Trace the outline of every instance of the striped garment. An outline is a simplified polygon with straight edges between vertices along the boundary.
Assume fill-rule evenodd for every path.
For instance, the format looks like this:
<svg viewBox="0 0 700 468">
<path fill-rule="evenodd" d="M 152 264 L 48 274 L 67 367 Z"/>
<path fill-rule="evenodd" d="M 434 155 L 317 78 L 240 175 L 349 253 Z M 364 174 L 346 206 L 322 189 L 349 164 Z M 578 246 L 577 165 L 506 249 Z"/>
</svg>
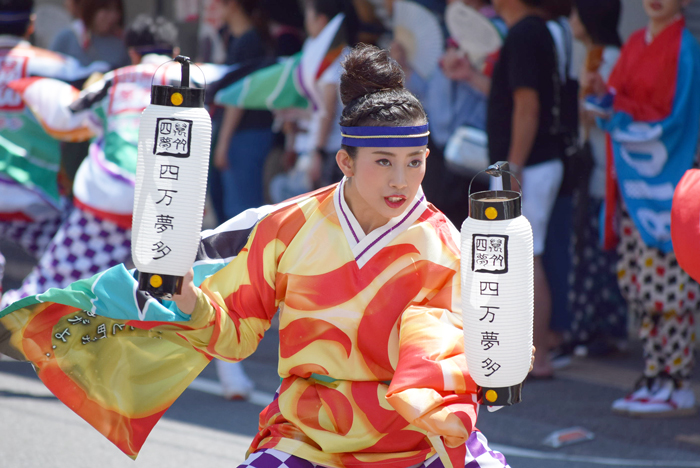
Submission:
<svg viewBox="0 0 700 468">
<path fill-rule="evenodd" d="M 195 313 L 187 317 L 168 301 L 161 303 L 137 290 L 134 274 L 119 266 L 63 289 L 24 299 L 0 313 L 0 352 L 33 362 L 44 383 L 62 400 L 128 454 L 135 457 L 156 421 L 212 358 L 238 362 L 253 353 L 278 311 L 280 328 L 279 374 L 282 379 L 278 397 L 260 414 L 260 430 L 248 452 L 275 449 L 319 465 L 341 468 L 380 463 L 397 468 L 419 466 L 437 453 L 446 468 L 463 466 L 477 418 L 476 385 L 467 371 L 461 319 L 459 233 L 419 192 L 404 214 L 366 235 L 343 199 L 344 182 L 275 206 L 246 211 L 213 231 L 204 232 L 195 267 L 195 284 L 201 285 Z"/>
</svg>

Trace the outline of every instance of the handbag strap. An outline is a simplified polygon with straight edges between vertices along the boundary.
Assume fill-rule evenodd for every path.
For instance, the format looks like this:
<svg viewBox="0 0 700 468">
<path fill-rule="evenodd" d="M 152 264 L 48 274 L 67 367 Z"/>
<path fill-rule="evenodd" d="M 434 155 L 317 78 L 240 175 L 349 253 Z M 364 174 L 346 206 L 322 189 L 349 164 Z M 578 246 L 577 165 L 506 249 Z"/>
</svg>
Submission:
<svg viewBox="0 0 700 468">
<path fill-rule="evenodd" d="M 559 68 L 559 51 L 555 37 L 550 33 L 552 39 L 555 67 L 554 65 L 553 83 L 554 91 L 552 112 L 553 120 L 550 130 L 550 135 L 566 135 L 566 131 L 562 124 L 562 92 L 566 84 L 570 78 L 570 70 L 573 57 L 573 37 L 570 28 L 562 22 L 564 20 L 558 19 L 547 22 L 557 26 L 561 30 L 564 47 L 565 64 L 564 71 L 564 76 L 562 80 Z M 574 141 L 572 146 L 568 146 L 565 150 L 567 157 L 578 145 L 578 141 Z"/>
</svg>

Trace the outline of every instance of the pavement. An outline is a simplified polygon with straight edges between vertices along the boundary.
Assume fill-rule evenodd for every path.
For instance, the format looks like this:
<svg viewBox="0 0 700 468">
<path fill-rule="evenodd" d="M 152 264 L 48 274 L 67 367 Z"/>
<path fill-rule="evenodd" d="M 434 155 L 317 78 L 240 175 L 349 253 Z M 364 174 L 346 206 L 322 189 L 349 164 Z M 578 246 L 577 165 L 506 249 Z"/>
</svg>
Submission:
<svg viewBox="0 0 700 468">
<path fill-rule="evenodd" d="M 276 371 L 278 334 L 275 326 L 267 332 L 256 353 L 242 363 L 257 389 L 248 401 L 230 401 L 223 399 L 214 366 L 208 366 L 157 424 L 136 461 L 132 461 L 51 395 L 35 375 L 30 365 L 14 361 L 0 361 L 0 468 L 16 468 L 147 467 L 151 468 L 204 466 L 234 468 L 244 459 L 246 449 L 257 429 L 257 414 L 272 398 L 279 382 Z M 477 426 L 488 438 L 493 448 L 502 451 L 513 468 L 674 467 L 700 467 L 700 415 L 675 419 L 636 419 L 615 415 L 610 410 L 611 402 L 627 393 L 642 370 L 641 349 L 639 343 L 632 341 L 628 352 L 601 358 L 574 358 L 568 366 L 557 371 L 554 380 L 526 380 L 522 403 L 491 413 L 482 408 Z M 0 249 L 9 260 L 4 286 L 15 287 L 31 268 L 33 261 L 11 246 L 0 243 Z M 554 448 L 544 443 L 553 432 L 580 427 L 592 435 L 592 439 Z M 700 379 L 696 376 L 692 382 L 696 395 L 700 397 Z"/>
</svg>

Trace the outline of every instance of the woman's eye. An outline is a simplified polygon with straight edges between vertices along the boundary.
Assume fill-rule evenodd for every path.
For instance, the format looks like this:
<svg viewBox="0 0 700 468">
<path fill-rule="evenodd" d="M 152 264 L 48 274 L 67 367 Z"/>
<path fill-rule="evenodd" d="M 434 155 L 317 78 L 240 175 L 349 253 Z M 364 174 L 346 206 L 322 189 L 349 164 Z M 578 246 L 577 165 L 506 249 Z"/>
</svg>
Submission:
<svg viewBox="0 0 700 468">
<path fill-rule="evenodd" d="M 381 159 L 377 161 L 377 165 L 378 164 L 381 166 L 390 166 L 391 164 L 389 160 L 387 159 Z"/>
<path fill-rule="evenodd" d="M 409 167 L 420 167 L 422 164 L 422 160 L 418 159 L 416 160 L 414 160 L 409 163 Z"/>
</svg>

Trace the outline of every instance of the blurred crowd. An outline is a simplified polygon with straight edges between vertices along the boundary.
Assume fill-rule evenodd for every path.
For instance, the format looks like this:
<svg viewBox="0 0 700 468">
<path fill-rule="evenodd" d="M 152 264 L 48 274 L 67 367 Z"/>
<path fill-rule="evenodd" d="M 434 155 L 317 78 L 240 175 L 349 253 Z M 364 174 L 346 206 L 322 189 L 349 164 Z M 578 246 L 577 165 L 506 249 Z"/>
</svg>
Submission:
<svg viewBox="0 0 700 468">
<path fill-rule="evenodd" d="M 698 311 L 700 290 L 675 259 L 664 209 L 652 204 L 669 201 L 654 184 L 676 184 L 684 171 L 695 166 L 700 110 L 681 102 L 694 103 L 700 68 L 698 45 L 684 27 L 683 10 L 689 0 L 642 0 L 649 21 L 623 43 L 619 33 L 621 0 L 203 0 L 196 57 L 197 62 L 258 69 L 307 50 L 336 16 L 344 15 L 345 48 L 314 79 L 316 102 L 307 109 L 252 109 L 212 104 L 209 109 L 214 126 L 208 196 L 218 225 L 250 208 L 284 200 L 339 181 L 342 177 L 334 158 L 341 145 L 339 87 L 344 56 L 352 45 L 362 42 L 388 49 L 406 73 L 406 86 L 421 100 L 430 121 L 429 158 L 423 188 L 427 198 L 459 228 L 469 213 L 469 193 L 499 188 L 497 182 L 482 172 L 491 164 L 507 160 L 516 188 L 522 182 L 523 212 L 533 227 L 535 264 L 535 365 L 529 377 L 549 380 L 573 355 L 603 357 L 626 351 L 631 323 L 643 344 L 645 367 L 632 393 L 613 403 L 613 412 L 635 416 L 691 414 L 696 404 L 688 383 L 694 366 L 694 313 Z M 59 287 L 130 259 L 130 221 L 138 119 L 157 68 L 178 54 L 178 32 L 171 21 L 141 15 L 127 26 L 122 0 L 67 0 L 65 7 L 74 20 L 49 43 L 53 55 L 35 47 L 29 54 L 33 31 L 26 0 L 0 0 L 0 97 L 0 150 L 0 236 L 18 243 L 39 262 L 19 290 L 6 292 L 2 305 L 52 287 Z M 73 117 L 83 111 L 91 113 L 89 138 L 78 138 L 85 125 L 47 134 L 15 96 L 23 90 L 8 87 L 9 81 L 32 76 L 58 79 L 81 91 L 69 103 Z M 216 362 L 227 398 L 247 398 L 254 387 L 239 365 Z M 420 6 L 426 24 L 436 23 L 441 36 L 431 57 L 423 52 L 430 28 L 398 14 L 407 2 Z M 459 11 L 473 16 L 483 34 L 470 36 L 446 15 Z M 668 127 L 681 136 L 681 142 L 665 142 Z M 664 160 L 656 166 L 658 144 L 666 145 Z M 114 95 L 130 102 L 115 112 Z M 5 263 L 0 253 L 0 278 Z"/>
</svg>

